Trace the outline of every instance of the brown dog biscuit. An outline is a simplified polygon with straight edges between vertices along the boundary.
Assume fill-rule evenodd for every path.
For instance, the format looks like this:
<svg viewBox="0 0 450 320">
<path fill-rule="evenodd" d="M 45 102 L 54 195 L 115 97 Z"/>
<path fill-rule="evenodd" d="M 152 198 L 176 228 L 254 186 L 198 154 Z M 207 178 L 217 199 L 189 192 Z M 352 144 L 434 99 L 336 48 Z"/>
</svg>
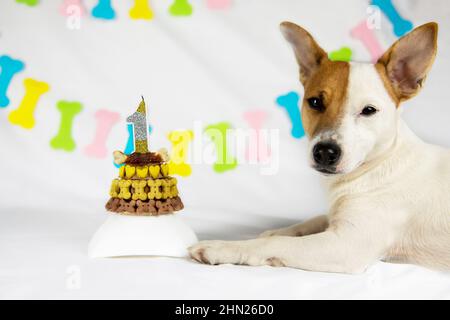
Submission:
<svg viewBox="0 0 450 320">
<path fill-rule="evenodd" d="M 155 203 L 156 204 L 154 200 L 146 201 L 145 202 L 140 200 L 139 199 L 136 203 L 136 213 L 138 213 L 144 215 L 157 215 L 157 208 L 155 207 Z"/>
<path fill-rule="evenodd" d="M 136 202 L 135 200 L 127 201 L 123 199 L 120 199 L 120 205 L 117 209 L 117 212 L 122 213 L 120 212 L 131 213 L 135 213 L 136 211 Z"/>
<path fill-rule="evenodd" d="M 158 214 L 163 214 L 172 213 L 174 210 L 171 204 L 171 201 L 169 200 L 165 200 L 167 201 L 156 201 L 156 206 L 158 209 Z"/>
</svg>

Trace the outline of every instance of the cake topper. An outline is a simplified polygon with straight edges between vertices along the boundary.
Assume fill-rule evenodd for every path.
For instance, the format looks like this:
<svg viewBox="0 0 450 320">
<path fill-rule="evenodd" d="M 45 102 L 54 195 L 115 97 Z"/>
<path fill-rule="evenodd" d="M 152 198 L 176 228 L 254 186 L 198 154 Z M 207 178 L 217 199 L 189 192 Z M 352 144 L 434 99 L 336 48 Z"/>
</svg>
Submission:
<svg viewBox="0 0 450 320">
<path fill-rule="evenodd" d="M 127 122 L 133 123 L 134 130 L 135 152 L 141 153 L 145 153 L 149 151 L 148 148 L 147 122 L 146 115 L 146 107 L 145 102 L 143 96 L 142 99 L 136 111 L 131 115 L 127 118 Z"/>
<path fill-rule="evenodd" d="M 166 149 L 161 149 L 156 152 L 149 151 L 147 128 L 146 106 L 143 96 L 135 113 L 127 117 L 127 121 L 133 124 L 133 130 L 135 145 L 135 151 L 128 156 L 119 150 L 113 153 L 115 163 L 120 165 L 118 177 L 112 180 L 109 194 L 110 198 L 105 205 L 106 210 L 110 213 L 108 219 L 93 237 L 89 249 L 89 257 L 104 257 L 138 255 L 157 255 L 183 257 L 187 255 L 187 247 L 198 241 L 192 230 L 173 213 L 182 210 L 184 206 L 179 195 L 177 184 L 177 179 L 169 175 L 169 157 Z M 162 238 L 171 240 L 160 243 Z"/>
<path fill-rule="evenodd" d="M 113 153 L 115 164 L 126 164 L 119 169 L 119 178 L 113 180 L 110 190 L 110 199 L 106 205 L 107 210 L 121 214 L 144 215 L 158 215 L 171 213 L 183 209 L 183 203 L 178 195 L 177 182 L 176 178 L 169 176 L 169 170 L 167 150 L 163 149 L 157 152 L 151 152 L 148 148 L 148 143 L 146 107 L 143 97 L 136 111 L 131 116 L 127 117 L 127 121 L 133 123 L 135 142 L 135 152 L 127 156 L 118 150 Z"/>
<path fill-rule="evenodd" d="M 135 145 L 134 152 L 129 156 L 120 151 L 114 151 L 113 154 L 115 164 L 120 165 L 127 162 L 136 164 L 137 163 L 145 164 L 145 162 L 151 162 L 151 159 L 156 162 L 160 161 L 163 162 L 168 162 L 169 158 L 167 150 L 164 148 L 159 149 L 158 152 L 149 152 L 148 145 L 148 134 L 147 130 L 148 126 L 147 120 L 145 99 L 141 96 L 141 101 L 136 111 L 131 115 L 126 118 L 127 122 L 131 123 L 133 127 L 134 143 Z"/>
</svg>

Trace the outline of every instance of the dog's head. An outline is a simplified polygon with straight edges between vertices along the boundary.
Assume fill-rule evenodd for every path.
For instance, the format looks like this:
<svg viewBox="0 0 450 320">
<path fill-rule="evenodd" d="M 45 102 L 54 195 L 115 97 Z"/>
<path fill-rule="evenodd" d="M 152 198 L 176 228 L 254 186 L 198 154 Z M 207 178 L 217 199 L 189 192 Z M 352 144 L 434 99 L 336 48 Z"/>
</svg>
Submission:
<svg viewBox="0 0 450 320">
<path fill-rule="evenodd" d="M 434 60 L 437 49 L 437 23 L 428 23 L 415 29 L 392 45 L 376 64 L 351 63 L 335 61 L 330 61 L 327 54 L 306 30 L 292 23 L 282 22 L 281 27 L 282 33 L 293 48 L 300 68 L 300 80 L 305 88 L 301 114 L 304 128 L 310 140 L 311 163 L 315 169 L 325 174 L 349 173 L 364 163 L 381 155 L 392 146 L 396 137 L 399 116 L 398 107 L 400 103 L 412 97 L 418 93 Z"/>
</svg>

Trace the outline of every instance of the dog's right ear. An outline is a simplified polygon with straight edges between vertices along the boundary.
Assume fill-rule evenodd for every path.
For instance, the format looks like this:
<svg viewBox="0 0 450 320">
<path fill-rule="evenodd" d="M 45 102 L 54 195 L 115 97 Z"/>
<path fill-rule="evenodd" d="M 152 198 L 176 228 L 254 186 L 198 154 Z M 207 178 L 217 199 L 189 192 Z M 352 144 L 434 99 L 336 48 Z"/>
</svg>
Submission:
<svg viewBox="0 0 450 320">
<path fill-rule="evenodd" d="M 438 24 L 431 22 L 418 27 L 394 43 L 378 61 L 377 65 L 384 69 L 399 102 L 409 99 L 419 92 L 434 61 L 437 51 L 437 44 Z"/>
<path fill-rule="evenodd" d="M 312 36 L 303 28 L 291 22 L 282 22 L 280 25 L 281 32 L 285 38 L 291 45 L 294 50 L 295 55 L 300 68 L 300 79 L 303 84 L 304 85 L 312 75 L 320 66 L 324 61 L 328 60 L 328 55 L 316 42 Z"/>
</svg>

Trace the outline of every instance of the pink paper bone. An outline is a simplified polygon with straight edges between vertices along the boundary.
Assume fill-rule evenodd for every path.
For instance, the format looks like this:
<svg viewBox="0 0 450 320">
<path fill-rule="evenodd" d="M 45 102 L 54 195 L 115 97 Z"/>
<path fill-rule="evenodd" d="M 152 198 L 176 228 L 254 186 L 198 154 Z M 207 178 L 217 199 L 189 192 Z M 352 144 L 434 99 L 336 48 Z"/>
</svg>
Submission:
<svg viewBox="0 0 450 320">
<path fill-rule="evenodd" d="M 95 158 L 103 158 L 107 156 L 107 152 L 106 141 L 109 134 L 113 126 L 119 121 L 120 117 L 119 113 L 110 111 L 104 109 L 100 109 L 95 113 L 96 123 L 96 129 L 94 138 L 92 142 L 84 148 L 84 152 L 87 156 Z"/>
<path fill-rule="evenodd" d="M 250 136 L 250 140 L 247 146 L 245 155 L 248 162 L 252 161 L 263 162 L 267 161 L 270 157 L 270 149 L 267 145 L 266 140 L 262 134 L 263 124 L 267 117 L 267 113 L 262 110 L 257 110 L 253 111 L 244 112 L 243 116 L 250 128 L 254 130 L 255 134 Z"/>
<path fill-rule="evenodd" d="M 369 52 L 372 58 L 372 63 L 376 63 L 379 58 L 383 54 L 383 50 L 377 39 L 374 34 L 373 30 L 368 28 L 366 20 L 364 20 L 351 30 L 350 33 L 353 38 L 360 40 Z"/>
<path fill-rule="evenodd" d="M 61 6 L 60 7 L 60 14 L 67 17 L 68 16 L 76 15 L 81 17 L 85 15 L 85 10 L 81 1 L 82 0 L 64 0 Z"/>
<path fill-rule="evenodd" d="M 231 0 L 207 0 L 207 2 L 206 4 L 209 9 L 217 10 L 224 9 L 228 9 L 231 5 Z"/>
</svg>

